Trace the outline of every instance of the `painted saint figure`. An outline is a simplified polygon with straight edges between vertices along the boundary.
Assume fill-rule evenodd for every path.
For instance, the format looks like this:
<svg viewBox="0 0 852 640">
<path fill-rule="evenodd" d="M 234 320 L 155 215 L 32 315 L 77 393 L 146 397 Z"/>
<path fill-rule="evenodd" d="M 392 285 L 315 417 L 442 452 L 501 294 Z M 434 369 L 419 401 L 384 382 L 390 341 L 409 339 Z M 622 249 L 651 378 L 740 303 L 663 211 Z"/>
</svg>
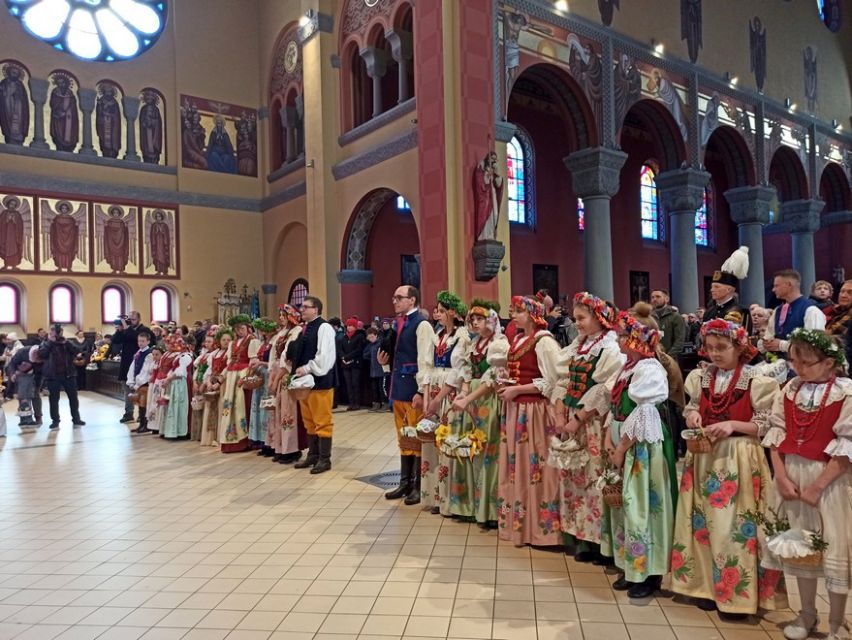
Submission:
<svg viewBox="0 0 852 640">
<path fill-rule="evenodd" d="M 72 208 L 70 202 L 60 200 L 57 204 L 57 214 L 50 223 L 50 249 L 57 270 L 71 270 L 79 249 L 79 237 L 80 231 L 78 222 L 71 212 Z"/>
<path fill-rule="evenodd" d="M 754 73 L 756 86 L 759 92 L 762 92 L 766 75 L 766 30 L 763 26 L 759 17 L 755 16 L 749 23 L 750 63 L 750 69 Z"/>
<path fill-rule="evenodd" d="M 24 237 L 24 219 L 20 210 L 21 202 L 17 196 L 7 196 L 3 201 L 3 209 L 0 213 L 0 257 L 4 262 L 2 269 L 14 269 L 20 265 L 26 252 L 26 247 Z"/>
<path fill-rule="evenodd" d="M 813 114 L 816 110 L 818 98 L 817 81 L 817 51 L 815 47 L 808 45 L 803 49 L 804 80 L 804 92 L 807 102 L 807 109 L 809 113 Z"/>
<path fill-rule="evenodd" d="M 528 25 L 527 19 L 522 13 L 507 12 L 504 16 L 504 54 L 506 74 L 505 103 L 507 106 L 509 97 L 515 77 L 520 66 L 520 52 L 518 42 L 521 30 Z"/>
<path fill-rule="evenodd" d="M 163 136 L 163 126 L 162 117 L 158 106 L 159 97 L 155 91 L 148 89 L 143 91 L 143 105 L 140 111 L 140 147 L 144 163 L 158 164 L 162 150 Z"/>
<path fill-rule="evenodd" d="M 153 264 L 157 274 L 167 275 L 171 264 L 171 251 L 170 247 L 171 243 L 170 230 L 168 223 L 166 221 L 166 215 L 164 211 L 158 209 L 153 212 L 154 221 L 151 225 L 149 236 L 151 260 Z"/>
<path fill-rule="evenodd" d="M 681 39 L 687 41 L 689 57 L 692 63 L 696 63 L 699 53 L 699 51 L 702 47 L 702 0 L 681 0 Z"/>
<path fill-rule="evenodd" d="M 96 111 L 96 129 L 102 155 L 109 158 L 117 158 L 122 143 L 121 138 L 122 128 L 120 107 L 116 97 L 116 87 L 103 82 L 100 87 L 101 95 L 97 98 Z"/>
<path fill-rule="evenodd" d="M 109 211 L 109 220 L 105 222 L 103 232 L 104 258 L 114 273 L 119 273 L 125 271 L 130 255 L 130 243 L 128 226 L 124 219 L 124 210 L 118 206 L 110 206 Z"/>
<path fill-rule="evenodd" d="M 243 115 L 237 123 L 237 174 L 248 176 L 257 176 L 257 157 L 256 124 L 254 118 L 250 116 Z"/>
<path fill-rule="evenodd" d="M 6 64 L 3 69 L 3 78 L 0 82 L 0 128 L 7 144 L 22 145 L 29 130 L 29 101 L 25 87 L 21 79 L 22 72 L 20 67 L 14 64 Z"/>
<path fill-rule="evenodd" d="M 206 151 L 207 167 L 209 170 L 227 173 L 236 173 L 236 165 L 234 148 L 229 135 L 225 128 L 225 120 L 221 115 L 217 115 L 215 119 L 215 125 L 209 136 Z"/>
<path fill-rule="evenodd" d="M 182 128 L 182 161 L 184 168 L 207 169 L 207 160 L 205 156 L 204 147 L 206 133 L 204 128 L 201 124 L 201 117 L 194 105 L 190 104 L 181 109 L 183 117 Z"/>
<path fill-rule="evenodd" d="M 477 164 L 474 174 L 474 191 L 475 217 L 477 240 L 496 240 L 499 213 L 503 195 L 504 179 L 497 172 L 498 161 L 496 152 L 491 151 Z"/>
<path fill-rule="evenodd" d="M 63 73 L 57 73 L 54 77 L 55 86 L 51 93 L 50 100 L 50 136 L 57 150 L 72 152 L 76 149 L 79 138 L 79 119 L 77 99 L 71 87 L 71 79 Z"/>
</svg>

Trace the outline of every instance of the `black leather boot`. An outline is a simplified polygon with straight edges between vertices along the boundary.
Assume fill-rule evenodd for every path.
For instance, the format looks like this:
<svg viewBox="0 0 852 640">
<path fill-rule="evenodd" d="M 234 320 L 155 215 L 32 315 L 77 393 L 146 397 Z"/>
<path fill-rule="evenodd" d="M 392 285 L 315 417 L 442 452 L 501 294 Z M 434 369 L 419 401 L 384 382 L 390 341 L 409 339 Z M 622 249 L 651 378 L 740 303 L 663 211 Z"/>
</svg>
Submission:
<svg viewBox="0 0 852 640">
<path fill-rule="evenodd" d="M 332 439 L 331 437 L 325 438 L 320 437 L 318 445 L 319 453 L 318 461 L 310 471 L 310 474 L 319 474 L 331 470 L 331 459 Z"/>
<path fill-rule="evenodd" d="M 414 464 L 416 458 L 413 456 L 402 455 L 400 459 L 400 484 L 398 488 L 388 492 L 385 495 L 386 499 L 393 500 L 402 498 L 407 496 L 411 490 Z"/>
<path fill-rule="evenodd" d="M 307 457 L 301 462 L 294 465 L 294 468 L 300 469 L 311 468 L 317 463 L 319 456 L 319 437 L 315 435 L 308 435 L 308 440 L 309 448 Z"/>
<path fill-rule="evenodd" d="M 415 505 L 420 503 L 421 499 L 421 465 L 420 467 L 421 457 L 412 456 L 414 464 L 413 478 L 413 482 L 410 490 L 404 501 L 405 505 Z"/>
</svg>

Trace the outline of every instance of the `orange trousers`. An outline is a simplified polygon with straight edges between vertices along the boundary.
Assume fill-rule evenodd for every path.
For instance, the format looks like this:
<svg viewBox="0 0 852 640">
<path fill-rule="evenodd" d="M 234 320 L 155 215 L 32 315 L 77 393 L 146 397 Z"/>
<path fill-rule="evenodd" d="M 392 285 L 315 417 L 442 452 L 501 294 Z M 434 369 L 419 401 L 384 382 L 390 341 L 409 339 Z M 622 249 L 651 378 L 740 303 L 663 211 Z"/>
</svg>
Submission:
<svg viewBox="0 0 852 640">
<path fill-rule="evenodd" d="M 311 391 L 307 399 L 299 401 L 300 410 L 308 434 L 318 436 L 322 438 L 331 438 L 333 434 L 333 421 L 332 410 L 334 389 Z"/>
<path fill-rule="evenodd" d="M 422 418 L 422 409 L 415 410 L 411 402 L 393 401 L 393 411 L 398 441 L 399 441 L 401 431 L 404 426 L 416 426 Z M 418 450 L 416 451 L 400 448 L 400 454 L 404 456 L 409 455 L 420 457 L 422 453 Z"/>
</svg>

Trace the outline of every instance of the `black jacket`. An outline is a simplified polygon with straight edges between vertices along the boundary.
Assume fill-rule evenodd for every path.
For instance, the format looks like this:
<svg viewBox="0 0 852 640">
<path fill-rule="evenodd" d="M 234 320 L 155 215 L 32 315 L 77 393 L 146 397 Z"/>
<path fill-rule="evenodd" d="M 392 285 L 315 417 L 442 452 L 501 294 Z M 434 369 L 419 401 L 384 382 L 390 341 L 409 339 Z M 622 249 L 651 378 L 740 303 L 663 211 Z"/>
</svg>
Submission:
<svg viewBox="0 0 852 640">
<path fill-rule="evenodd" d="M 44 341 L 38 350 L 38 355 L 43 361 L 42 373 L 45 380 L 64 378 L 76 378 L 77 372 L 74 360 L 80 350 L 65 339 Z"/>
<path fill-rule="evenodd" d="M 121 358 L 119 372 L 119 380 L 122 381 L 126 380 L 127 373 L 132 363 L 134 356 L 138 350 L 138 343 L 137 339 L 140 332 L 150 332 L 142 323 L 134 327 L 130 326 L 113 334 L 111 349 L 111 354 L 120 354 Z"/>
<path fill-rule="evenodd" d="M 363 355 L 364 348 L 366 344 L 366 333 L 362 330 L 356 330 L 351 337 L 344 334 L 342 341 L 338 350 L 338 356 L 344 369 L 356 368 L 360 368 Z"/>
<path fill-rule="evenodd" d="M 7 373 L 10 377 L 15 373 L 20 365 L 26 362 L 32 364 L 32 369 L 37 385 L 40 385 L 42 378 L 42 372 L 43 364 L 40 362 L 32 362 L 29 356 L 31 347 L 27 346 L 16 352 L 9 362 L 6 369 Z"/>
</svg>

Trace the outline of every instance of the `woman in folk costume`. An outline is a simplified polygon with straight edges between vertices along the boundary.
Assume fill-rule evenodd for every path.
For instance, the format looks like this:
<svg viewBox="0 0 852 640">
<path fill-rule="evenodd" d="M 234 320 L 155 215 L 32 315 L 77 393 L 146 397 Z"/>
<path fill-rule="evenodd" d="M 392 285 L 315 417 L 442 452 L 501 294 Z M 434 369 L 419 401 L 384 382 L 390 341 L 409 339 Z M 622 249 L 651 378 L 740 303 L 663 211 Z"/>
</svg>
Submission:
<svg viewBox="0 0 852 640">
<path fill-rule="evenodd" d="M 208 331 L 205 336 L 203 344 L 198 356 L 193 360 L 192 393 L 193 400 L 192 411 L 192 418 L 190 431 L 192 440 L 200 441 L 204 427 L 204 409 L 207 404 L 203 402 L 203 394 L 205 390 L 205 379 L 206 373 L 209 367 L 210 356 L 214 349 L 214 338 L 213 331 Z M 200 398 L 202 402 L 199 408 L 196 408 L 196 398 Z"/>
<path fill-rule="evenodd" d="M 260 449 L 256 455 L 270 457 L 274 455 L 274 450 L 268 430 L 268 423 L 272 412 L 267 410 L 262 404 L 263 400 L 269 395 L 268 387 L 269 377 L 269 363 L 271 348 L 271 339 L 277 329 L 277 323 L 269 318 L 259 318 L 254 321 L 253 326 L 260 338 L 251 342 L 249 352 L 251 373 L 261 377 L 263 384 L 258 388 L 253 390 L 250 417 L 249 439 L 253 442 L 255 448 Z"/>
<path fill-rule="evenodd" d="M 501 438 L 498 473 L 497 504 L 499 537 L 516 545 L 554 546 L 561 544 L 558 492 L 559 488 L 559 475 L 556 469 L 546 464 L 550 439 L 556 432 L 547 409 L 557 381 L 557 365 L 560 347 L 554 337 L 547 330 L 543 304 L 533 297 L 514 296 L 512 300 L 512 313 L 518 332 L 512 341 L 507 357 L 508 380 L 498 380 L 498 394 L 501 400 Z"/>
<path fill-rule="evenodd" d="M 161 424 L 161 436 L 167 439 L 188 439 L 191 414 L 190 400 L 192 356 L 181 332 L 177 331 L 166 339 L 167 351 L 160 360 L 160 370 L 166 369 L 165 383 L 162 399 L 168 399 L 163 410 L 164 415 Z"/>
<path fill-rule="evenodd" d="M 221 391 L 221 404 L 222 408 L 219 425 L 219 442 L 223 453 L 239 452 L 249 448 L 248 429 L 250 413 L 252 390 L 242 388 L 242 380 L 248 375 L 250 359 L 249 352 L 252 341 L 256 340 L 250 330 L 251 318 L 245 314 L 239 314 L 229 319 L 228 324 L 234 329 L 235 338 L 230 347 L 228 363 L 225 376 L 225 381 Z"/>
<path fill-rule="evenodd" d="M 462 321 L 468 311 L 459 297 L 447 290 L 438 292 L 436 311 L 439 322 L 435 330 L 433 341 L 433 365 L 424 376 L 427 404 L 423 415 L 442 418 L 447 412 L 458 388 L 461 368 L 470 338 L 467 330 Z M 423 507 L 437 514 L 450 515 L 449 504 L 449 457 L 438 451 L 436 444 L 423 442 L 421 452 L 421 499 Z"/>
<path fill-rule="evenodd" d="M 270 378 L 269 385 L 270 393 L 274 396 L 275 408 L 270 423 L 275 454 L 272 461 L 284 464 L 295 462 L 302 457 L 297 424 L 298 403 L 290 395 L 287 389 L 287 383 L 291 369 L 291 364 L 287 358 L 288 347 L 296 341 L 301 334 L 301 312 L 289 304 L 279 305 L 278 325 L 280 329 L 271 341 L 272 349 L 270 356 Z"/>
<path fill-rule="evenodd" d="M 482 526 L 496 527 L 497 519 L 496 507 L 500 442 L 500 412 L 501 404 L 496 392 L 496 382 L 501 371 L 505 372 L 509 344 L 502 332 L 497 310 L 497 303 L 474 300 L 468 315 L 468 327 L 475 337 L 469 343 L 461 373 L 461 388 L 451 406 L 462 423 L 461 430 L 463 434 L 481 431 L 484 439 L 481 452 L 473 458 L 452 459 L 450 463 L 450 511 L 452 515 L 473 519 Z"/>
<path fill-rule="evenodd" d="M 821 330 L 796 329 L 790 335 L 790 363 L 798 375 L 787 383 L 775 400 L 770 417 L 770 428 L 762 443 L 771 449 L 779 516 L 788 518 L 791 529 L 788 534 L 807 539 L 808 543 L 791 541 L 778 546 L 770 539 L 769 546 L 778 556 L 764 558 L 763 565 L 781 568 L 772 562 L 780 555 L 785 573 L 796 577 L 802 607 L 796 620 L 784 628 L 784 636 L 790 640 L 805 640 L 818 626 L 816 602 L 817 580 L 824 577 L 829 601 L 828 640 L 846 640 L 851 637 L 845 611 L 852 570 L 852 500 L 849 495 L 852 484 L 852 382 L 845 374 L 847 365 L 842 346 Z M 812 554 L 811 541 L 804 533 L 819 532 L 827 546 L 816 563 L 806 566 L 784 560 L 793 545 L 804 555 Z"/>
<path fill-rule="evenodd" d="M 762 569 L 759 562 L 765 550 L 758 538 L 756 515 L 764 513 L 771 482 L 770 470 L 760 440 L 769 428 L 769 413 L 778 391 L 778 383 L 747 364 L 757 354 L 744 327 L 723 319 L 714 319 L 702 325 L 701 333 L 703 345 L 701 353 L 710 359 L 710 365 L 692 370 L 684 383 L 690 400 L 684 411 L 688 437 L 708 440 L 713 446 L 708 452 L 687 454 L 677 506 L 671 563 L 673 592 L 699 599 L 698 607 L 707 611 L 718 610 L 723 617 L 743 618 L 762 609 L 787 608 L 782 572 Z"/>
<path fill-rule="evenodd" d="M 603 422 L 609 411 L 610 391 L 605 382 L 620 371 L 626 359 L 619 346 L 618 337 L 614 330 L 618 311 L 607 302 L 587 292 L 581 292 L 574 296 L 573 311 L 578 337 L 560 353 L 559 371 L 560 377 L 555 398 L 557 431 L 563 433 L 563 439 L 553 439 L 548 463 L 560 471 L 560 509 L 563 544 L 574 549 L 574 558 L 579 562 L 606 563 L 600 554 L 602 495 L 597 483 L 604 471 Z"/>
<path fill-rule="evenodd" d="M 209 355 L 208 359 L 209 365 L 205 373 L 203 389 L 205 393 L 216 394 L 211 397 L 205 397 L 205 405 L 203 414 L 201 442 L 201 446 L 219 446 L 217 439 L 219 422 L 222 411 L 223 396 L 221 389 L 224 383 L 230 348 L 233 337 L 233 331 L 228 327 L 211 328 L 214 332 L 214 349 Z"/>
<path fill-rule="evenodd" d="M 618 316 L 619 344 L 628 361 L 608 384 L 613 384 L 610 409 L 604 437 L 610 465 L 621 473 L 623 506 L 611 507 L 604 501 L 601 524 L 601 554 L 612 559 L 623 574 L 611 585 L 617 590 L 627 590 L 630 598 L 649 597 L 659 588 L 662 576 L 669 572 L 676 486 L 673 444 L 659 411 L 669 395 L 667 372 L 654 355 L 661 336 L 650 314 L 650 304 L 636 306 L 637 317 L 621 311 Z"/>
<path fill-rule="evenodd" d="M 165 412 L 165 402 L 161 401 L 161 397 L 163 393 L 167 372 L 165 368 L 161 369 L 161 362 L 165 349 L 161 344 L 154 344 L 151 348 L 151 353 L 147 357 L 152 359 L 152 371 L 149 381 L 146 412 L 147 426 L 150 432 L 156 435 L 160 433 L 160 428 Z"/>
</svg>

